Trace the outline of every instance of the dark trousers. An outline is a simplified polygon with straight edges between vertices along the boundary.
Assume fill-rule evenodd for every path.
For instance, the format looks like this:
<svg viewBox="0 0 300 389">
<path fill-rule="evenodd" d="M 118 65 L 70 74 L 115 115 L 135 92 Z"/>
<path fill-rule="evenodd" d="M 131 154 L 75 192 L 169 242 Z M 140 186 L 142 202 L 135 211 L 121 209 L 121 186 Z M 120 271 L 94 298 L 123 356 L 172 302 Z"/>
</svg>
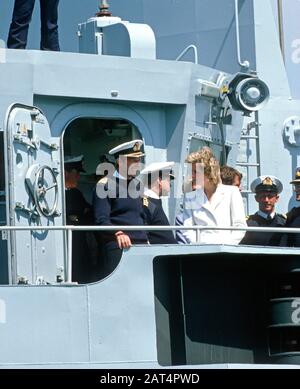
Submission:
<svg viewBox="0 0 300 389">
<path fill-rule="evenodd" d="M 10 27 L 7 45 L 8 48 L 19 49 L 26 49 L 29 24 L 31 20 L 34 6 L 36 0 L 15 0 L 12 21 Z M 41 50 L 60 51 L 58 36 L 58 27 L 57 23 L 58 17 L 58 6 L 59 0 L 40 0 L 41 18 L 41 41 L 40 46 Z"/>
<path fill-rule="evenodd" d="M 117 248 L 110 247 L 109 245 L 103 245 L 102 248 L 100 268 L 100 278 L 103 278 L 109 275 L 115 270 L 119 263 L 121 259 L 123 251 L 121 249 Z"/>
</svg>

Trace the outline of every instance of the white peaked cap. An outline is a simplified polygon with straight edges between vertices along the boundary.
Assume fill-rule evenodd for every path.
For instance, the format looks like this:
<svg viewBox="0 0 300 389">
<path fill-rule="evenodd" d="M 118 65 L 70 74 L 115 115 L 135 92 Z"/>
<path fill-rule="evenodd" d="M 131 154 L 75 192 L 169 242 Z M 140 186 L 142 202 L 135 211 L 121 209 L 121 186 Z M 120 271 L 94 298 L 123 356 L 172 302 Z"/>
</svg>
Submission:
<svg viewBox="0 0 300 389">
<path fill-rule="evenodd" d="M 119 155 L 121 155 L 129 157 L 140 157 L 144 155 L 144 154 L 141 149 L 143 144 L 143 140 L 138 139 L 123 143 L 115 147 L 109 151 L 109 155 L 114 155 L 117 159 Z"/>
<path fill-rule="evenodd" d="M 253 193 L 254 193 L 261 191 L 273 191 L 271 192 L 281 193 L 283 189 L 283 185 L 281 181 L 276 177 L 272 175 L 262 175 L 264 176 L 260 176 L 254 180 L 251 184 L 250 188 Z"/>
<path fill-rule="evenodd" d="M 175 164 L 175 162 L 155 162 L 150 164 L 143 169 L 140 174 L 143 175 L 150 174 L 155 172 L 164 171 L 169 171 L 171 176 L 172 174 L 173 176 L 172 170 Z"/>
<path fill-rule="evenodd" d="M 65 156 L 64 159 L 64 163 L 75 163 L 82 162 L 84 158 L 83 154 L 78 156 Z"/>
</svg>

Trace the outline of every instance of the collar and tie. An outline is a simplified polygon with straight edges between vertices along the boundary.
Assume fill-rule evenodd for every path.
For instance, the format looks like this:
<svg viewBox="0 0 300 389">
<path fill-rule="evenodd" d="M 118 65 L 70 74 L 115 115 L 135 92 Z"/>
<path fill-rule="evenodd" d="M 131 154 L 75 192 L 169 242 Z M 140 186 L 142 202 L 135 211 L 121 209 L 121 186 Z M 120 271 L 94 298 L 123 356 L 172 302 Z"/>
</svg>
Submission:
<svg viewBox="0 0 300 389">
<path fill-rule="evenodd" d="M 274 212 L 270 214 L 265 213 L 259 210 L 257 213 L 257 214 L 263 218 L 268 221 L 272 221 L 274 218 L 276 214 L 275 212 Z"/>
</svg>

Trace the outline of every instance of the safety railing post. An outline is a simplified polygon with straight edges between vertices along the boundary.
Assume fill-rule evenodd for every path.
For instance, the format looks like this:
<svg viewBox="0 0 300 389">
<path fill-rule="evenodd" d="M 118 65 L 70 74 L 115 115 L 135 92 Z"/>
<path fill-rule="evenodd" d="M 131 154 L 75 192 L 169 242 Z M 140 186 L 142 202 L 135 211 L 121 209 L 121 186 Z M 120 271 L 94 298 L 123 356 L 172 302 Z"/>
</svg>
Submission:
<svg viewBox="0 0 300 389">
<path fill-rule="evenodd" d="M 200 229 L 196 229 L 196 242 L 199 243 L 200 242 L 201 234 L 201 230 Z"/>
<path fill-rule="evenodd" d="M 73 232 L 71 228 L 70 227 L 67 231 L 67 243 L 68 247 L 67 254 L 67 266 L 66 279 L 66 283 L 72 283 L 72 236 Z"/>
</svg>

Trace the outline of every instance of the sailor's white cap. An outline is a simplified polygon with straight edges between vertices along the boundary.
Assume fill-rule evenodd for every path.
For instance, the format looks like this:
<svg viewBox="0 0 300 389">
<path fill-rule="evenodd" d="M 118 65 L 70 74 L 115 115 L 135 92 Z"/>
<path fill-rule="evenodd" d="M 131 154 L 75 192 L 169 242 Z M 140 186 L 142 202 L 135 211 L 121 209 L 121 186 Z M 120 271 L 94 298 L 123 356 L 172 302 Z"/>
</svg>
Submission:
<svg viewBox="0 0 300 389">
<path fill-rule="evenodd" d="M 143 141 L 139 139 L 136 139 L 131 141 L 123 143 L 115 147 L 109 151 L 109 155 L 113 155 L 116 159 L 121 155 L 128 157 L 137 157 L 135 158 L 141 157 L 145 155 L 142 151 L 141 148 L 142 150 Z"/>
<path fill-rule="evenodd" d="M 266 191 L 278 193 L 282 193 L 283 187 L 282 182 L 276 177 L 272 175 L 268 176 L 266 175 L 262 175 L 264 176 L 260 176 L 257 178 L 252 182 L 250 187 L 252 192 L 257 193 L 257 192 Z"/>
<path fill-rule="evenodd" d="M 66 156 L 64 157 L 64 161 L 65 165 L 67 163 L 73 163 L 82 162 L 84 158 L 83 154 L 78 156 Z"/>
<path fill-rule="evenodd" d="M 110 163 L 114 164 L 116 160 L 115 159 L 114 155 L 111 155 L 107 153 L 102 155 L 101 155 L 99 159 L 100 163 Z"/>
<path fill-rule="evenodd" d="M 143 169 L 140 173 L 140 175 L 147 175 L 152 174 L 158 172 L 169 172 L 169 174 L 171 178 L 175 178 L 172 170 L 175 164 L 175 162 L 171 161 L 173 162 L 155 162 L 150 164 Z"/>
<path fill-rule="evenodd" d="M 74 169 L 80 172 L 86 172 L 82 166 L 84 158 L 83 154 L 78 156 L 65 156 L 64 159 L 64 166 L 66 170 L 70 170 Z"/>
</svg>

